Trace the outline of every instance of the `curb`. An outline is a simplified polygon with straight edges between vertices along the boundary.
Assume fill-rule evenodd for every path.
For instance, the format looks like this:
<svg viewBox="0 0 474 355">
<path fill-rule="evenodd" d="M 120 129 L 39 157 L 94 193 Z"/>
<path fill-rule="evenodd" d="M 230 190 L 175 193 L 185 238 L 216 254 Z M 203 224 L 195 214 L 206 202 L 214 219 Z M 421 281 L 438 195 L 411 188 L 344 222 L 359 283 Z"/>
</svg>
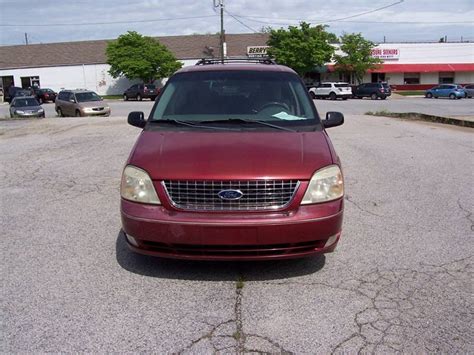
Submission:
<svg viewBox="0 0 474 355">
<path fill-rule="evenodd" d="M 402 113 L 396 113 L 392 112 L 380 113 L 374 112 L 376 113 L 367 113 L 365 114 L 371 116 L 392 117 L 406 119 L 419 120 L 431 122 L 447 124 L 454 125 L 471 128 L 474 128 L 474 119 L 468 119 L 449 117 L 437 116 L 414 112 Z"/>
</svg>

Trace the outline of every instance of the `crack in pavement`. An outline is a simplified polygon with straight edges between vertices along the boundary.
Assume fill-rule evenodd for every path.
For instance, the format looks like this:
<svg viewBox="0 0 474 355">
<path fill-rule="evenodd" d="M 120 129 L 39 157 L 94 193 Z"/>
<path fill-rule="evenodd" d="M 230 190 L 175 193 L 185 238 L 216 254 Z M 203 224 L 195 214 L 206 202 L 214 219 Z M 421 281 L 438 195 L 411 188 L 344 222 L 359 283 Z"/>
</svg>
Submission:
<svg viewBox="0 0 474 355">
<path fill-rule="evenodd" d="M 461 203 L 461 199 L 460 197 L 457 201 L 457 203 L 459 207 L 462 211 L 466 213 L 465 217 L 471 224 L 470 228 L 472 232 L 473 230 L 474 232 L 474 222 L 471 216 L 472 216 L 472 212 L 464 208 Z"/>
<path fill-rule="evenodd" d="M 357 203 L 350 198 L 352 197 L 346 194 L 345 196 L 345 200 L 351 203 L 355 206 L 361 211 L 371 215 L 383 218 L 385 218 L 385 216 L 375 213 L 363 208 Z"/>
<path fill-rule="evenodd" d="M 200 347 L 206 346 L 208 353 L 210 346 L 215 354 L 226 350 L 239 354 L 250 353 L 269 354 L 268 348 L 272 349 L 271 353 L 290 354 L 293 353 L 285 349 L 276 341 L 267 337 L 252 333 L 245 333 L 243 329 L 242 313 L 243 285 L 243 277 L 240 277 L 236 284 L 234 308 L 234 318 L 221 322 L 216 325 L 212 325 L 206 322 L 204 323 L 211 326 L 211 330 L 205 333 L 177 352 L 178 354 L 197 353 L 201 353 L 207 351 Z M 264 344 L 254 344 L 256 340 Z"/>
</svg>

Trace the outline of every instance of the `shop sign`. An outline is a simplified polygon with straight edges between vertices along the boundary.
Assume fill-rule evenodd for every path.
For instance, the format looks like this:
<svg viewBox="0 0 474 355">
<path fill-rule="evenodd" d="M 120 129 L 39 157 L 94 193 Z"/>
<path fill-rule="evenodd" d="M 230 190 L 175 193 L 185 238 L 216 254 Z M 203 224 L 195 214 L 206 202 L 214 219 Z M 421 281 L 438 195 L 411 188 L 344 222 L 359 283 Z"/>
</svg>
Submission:
<svg viewBox="0 0 474 355">
<path fill-rule="evenodd" d="M 267 55 L 267 49 L 270 47 L 268 46 L 248 46 L 247 49 L 247 56 L 250 57 L 266 57 Z"/>
<path fill-rule="evenodd" d="M 372 57 L 373 57 L 385 60 L 398 60 L 400 55 L 400 50 L 396 48 L 374 48 L 371 53 Z"/>
</svg>

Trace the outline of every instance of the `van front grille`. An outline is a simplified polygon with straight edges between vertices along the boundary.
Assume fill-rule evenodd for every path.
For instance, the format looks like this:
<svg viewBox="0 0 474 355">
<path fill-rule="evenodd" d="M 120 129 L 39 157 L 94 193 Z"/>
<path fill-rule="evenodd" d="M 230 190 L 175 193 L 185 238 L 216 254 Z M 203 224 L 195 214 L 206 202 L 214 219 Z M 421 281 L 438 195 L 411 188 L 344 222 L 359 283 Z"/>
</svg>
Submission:
<svg viewBox="0 0 474 355">
<path fill-rule="evenodd" d="M 276 210 L 286 207 L 291 201 L 299 185 L 299 181 L 295 180 L 242 180 L 224 181 L 164 180 L 163 185 L 172 205 L 179 209 L 197 211 L 253 211 Z M 231 199 L 227 198 L 224 192 L 230 190 Z"/>
</svg>

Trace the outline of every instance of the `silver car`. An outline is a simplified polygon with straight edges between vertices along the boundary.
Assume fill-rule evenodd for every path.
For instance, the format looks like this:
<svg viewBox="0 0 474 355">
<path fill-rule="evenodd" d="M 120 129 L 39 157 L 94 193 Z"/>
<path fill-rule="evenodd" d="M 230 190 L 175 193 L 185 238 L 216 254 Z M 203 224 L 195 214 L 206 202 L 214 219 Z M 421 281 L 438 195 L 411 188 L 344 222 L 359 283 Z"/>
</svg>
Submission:
<svg viewBox="0 0 474 355">
<path fill-rule="evenodd" d="M 472 98 L 474 95 L 474 86 L 473 84 L 469 84 L 464 86 L 465 96 L 467 98 Z"/>
<path fill-rule="evenodd" d="M 45 112 L 38 102 L 35 97 L 29 96 L 20 96 L 13 98 L 13 99 L 10 105 L 10 118 L 21 117 L 23 118 L 28 117 L 32 117 L 45 118 Z"/>
<path fill-rule="evenodd" d="M 55 109 L 59 117 L 70 116 L 110 116 L 111 111 L 109 105 L 103 101 L 103 99 L 93 91 L 85 90 L 62 90 L 58 95 L 55 101 Z"/>
</svg>

